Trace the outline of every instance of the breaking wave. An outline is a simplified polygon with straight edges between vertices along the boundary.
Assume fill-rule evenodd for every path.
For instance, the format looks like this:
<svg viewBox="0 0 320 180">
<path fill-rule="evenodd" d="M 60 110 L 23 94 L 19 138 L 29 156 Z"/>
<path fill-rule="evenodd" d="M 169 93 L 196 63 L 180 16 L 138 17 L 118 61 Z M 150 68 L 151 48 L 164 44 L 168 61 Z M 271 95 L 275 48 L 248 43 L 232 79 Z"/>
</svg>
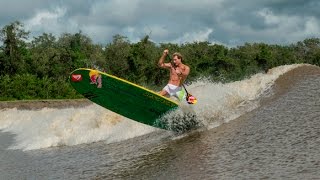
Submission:
<svg viewBox="0 0 320 180">
<path fill-rule="evenodd" d="M 61 109 L 43 107 L 45 108 L 34 110 L 22 110 L 15 108 L 4 109 L 0 110 L 0 129 L 4 132 L 9 132 L 15 135 L 15 141 L 10 148 L 28 150 L 44 148 L 55 146 L 69 146 L 100 141 L 104 141 L 107 143 L 117 142 L 158 131 L 164 131 L 133 121 L 94 104 L 83 107 L 68 107 Z M 197 121 L 199 121 L 205 129 L 211 129 L 237 118 L 261 106 L 262 100 L 272 96 L 276 93 L 275 82 L 284 76 L 290 76 L 290 71 L 294 69 L 311 67 L 311 65 L 298 64 L 281 66 L 269 70 L 268 73 L 258 73 L 244 80 L 225 84 L 208 82 L 202 79 L 187 86 L 188 91 L 198 98 L 198 103 L 192 106 L 192 110 L 196 115 Z M 175 112 L 170 113 L 166 116 L 176 117 L 183 111 L 179 109 Z"/>
</svg>

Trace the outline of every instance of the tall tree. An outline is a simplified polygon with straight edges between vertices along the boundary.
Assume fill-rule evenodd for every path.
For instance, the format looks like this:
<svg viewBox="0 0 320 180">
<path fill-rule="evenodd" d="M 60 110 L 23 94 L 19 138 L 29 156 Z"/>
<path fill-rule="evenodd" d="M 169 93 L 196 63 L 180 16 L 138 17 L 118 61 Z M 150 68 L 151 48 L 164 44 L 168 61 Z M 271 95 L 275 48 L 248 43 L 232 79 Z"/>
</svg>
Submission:
<svg viewBox="0 0 320 180">
<path fill-rule="evenodd" d="M 58 51 L 56 43 L 56 39 L 52 34 L 48 34 L 44 33 L 41 36 L 37 37 L 35 37 L 33 41 L 32 40 L 30 48 L 31 54 L 31 58 L 32 58 L 31 62 L 29 62 L 31 68 L 30 69 L 31 72 L 41 78 L 45 76 L 49 76 L 51 77 L 55 74 L 52 70 L 51 66 L 57 62 L 59 57 L 58 55 Z"/>
<path fill-rule="evenodd" d="M 3 27 L 0 32 L 0 39 L 3 43 L 3 47 L 2 45 L 1 48 L 3 52 L 3 56 L 0 60 L 0 75 L 6 74 L 10 74 L 10 75 L 18 73 L 22 73 L 25 69 L 25 61 L 26 49 L 26 45 L 25 40 L 29 39 L 28 38 L 29 32 L 25 31 L 23 28 L 23 24 L 18 21 L 16 21 L 12 23 Z"/>
<path fill-rule="evenodd" d="M 130 43 L 127 37 L 118 34 L 114 36 L 113 37 L 113 42 L 107 45 L 105 49 L 105 53 L 106 63 L 104 68 L 106 68 L 106 71 L 117 76 L 121 77 L 125 77 L 129 68 L 128 60 L 130 55 Z"/>
<path fill-rule="evenodd" d="M 131 53 L 132 55 L 132 59 L 135 65 L 136 69 L 137 70 L 133 73 L 136 77 L 136 81 L 141 84 L 144 83 L 149 83 L 147 84 L 153 83 L 157 84 L 159 79 L 157 77 L 157 73 L 159 69 L 157 65 L 159 54 L 154 43 L 149 40 L 149 35 L 145 35 L 140 41 L 133 45 L 132 44 L 132 49 Z"/>
<path fill-rule="evenodd" d="M 80 32 L 73 34 L 66 33 L 61 36 L 58 41 L 59 56 L 59 60 L 58 64 L 62 64 L 58 66 L 55 66 L 56 70 L 60 72 L 61 74 L 68 75 L 71 71 L 75 69 L 75 68 L 92 66 L 94 63 L 94 59 L 90 59 L 93 57 L 94 58 L 98 56 L 92 56 L 92 54 L 100 54 L 94 51 L 103 51 L 97 47 L 99 47 L 100 46 L 95 46 L 92 44 L 92 40 L 88 37 L 82 34 L 81 30 Z M 65 65 L 62 69 L 61 67 L 63 67 L 61 65 Z"/>
</svg>

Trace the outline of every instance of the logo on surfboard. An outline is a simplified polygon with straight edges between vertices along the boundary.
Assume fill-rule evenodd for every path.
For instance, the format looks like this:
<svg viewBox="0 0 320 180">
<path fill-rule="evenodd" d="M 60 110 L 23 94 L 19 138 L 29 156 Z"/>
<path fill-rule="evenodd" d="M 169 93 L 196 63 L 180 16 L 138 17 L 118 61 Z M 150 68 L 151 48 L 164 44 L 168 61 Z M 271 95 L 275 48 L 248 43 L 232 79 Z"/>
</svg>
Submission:
<svg viewBox="0 0 320 180">
<path fill-rule="evenodd" d="M 102 81 L 101 76 L 98 71 L 94 70 L 90 70 L 89 74 L 90 78 L 91 84 L 96 84 L 97 86 L 97 88 L 101 88 L 102 86 Z"/>
<path fill-rule="evenodd" d="M 72 74 L 71 79 L 73 82 L 78 82 L 82 81 L 82 75 L 80 74 Z"/>
</svg>

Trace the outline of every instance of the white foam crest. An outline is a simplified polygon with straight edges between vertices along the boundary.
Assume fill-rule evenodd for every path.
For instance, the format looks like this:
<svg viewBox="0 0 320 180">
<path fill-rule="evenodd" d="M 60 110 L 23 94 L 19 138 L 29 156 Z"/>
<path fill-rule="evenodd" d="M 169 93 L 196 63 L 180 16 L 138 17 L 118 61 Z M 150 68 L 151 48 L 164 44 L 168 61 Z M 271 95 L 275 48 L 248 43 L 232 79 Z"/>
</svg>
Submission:
<svg viewBox="0 0 320 180">
<path fill-rule="evenodd" d="M 203 80 L 201 80 L 194 82 L 189 86 L 187 86 L 188 92 L 192 94 L 198 99 L 198 103 L 192 106 L 197 115 L 198 120 L 202 122 L 208 129 L 216 127 L 224 123 L 237 118 L 242 115 L 259 107 L 259 98 L 266 93 L 270 91 L 276 79 L 281 75 L 291 70 L 300 66 L 300 65 L 286 65 L 277 67 L 269 70 L 268 73 L 259 73 L 251 77 L 244 80 L 225 84 L 219 83 L 214 83 Z"/>
<path fill-rule="evenodd" d="M 88 143 L 100 141 L 105 141 L 109 143 L 120 141 L 138 136 L 149 133 L 155 130 L 154 128 L 135 122 L 105 109 L 97 105 L 91 105 L 83 108 L 72 108 L 58 109 L 44 108 L 40 110 L 27 110 L 7 109 L 0 111 L 0 129 L 6 132 L 10 132 L 16 135 L 15 137 L 16 141 L 10 148 L 28 150 L 44 148 L 53 146 L 70 145 L 75 145 L 84 143 Z"/>
</svg>

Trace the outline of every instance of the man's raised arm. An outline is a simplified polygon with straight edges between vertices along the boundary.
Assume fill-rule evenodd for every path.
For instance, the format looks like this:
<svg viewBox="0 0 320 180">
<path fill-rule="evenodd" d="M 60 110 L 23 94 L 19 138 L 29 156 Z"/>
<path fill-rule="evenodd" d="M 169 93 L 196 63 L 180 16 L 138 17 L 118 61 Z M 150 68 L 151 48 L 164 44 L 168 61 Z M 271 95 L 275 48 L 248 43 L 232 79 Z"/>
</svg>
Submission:
<svg viewBox="0 0 320 180">
<path fill-rule="evenodd" d="M 167 68 L 171 67 L 171 64 L 169 63 L 164 63 L 164 61 L 167 56 L 169 52 L 168 48 L 167 50 L 166 48 L 163 52 L 163 53 L 159 60 L 158 65 L 158 66 L 163 68 Z"/>
</svg>

